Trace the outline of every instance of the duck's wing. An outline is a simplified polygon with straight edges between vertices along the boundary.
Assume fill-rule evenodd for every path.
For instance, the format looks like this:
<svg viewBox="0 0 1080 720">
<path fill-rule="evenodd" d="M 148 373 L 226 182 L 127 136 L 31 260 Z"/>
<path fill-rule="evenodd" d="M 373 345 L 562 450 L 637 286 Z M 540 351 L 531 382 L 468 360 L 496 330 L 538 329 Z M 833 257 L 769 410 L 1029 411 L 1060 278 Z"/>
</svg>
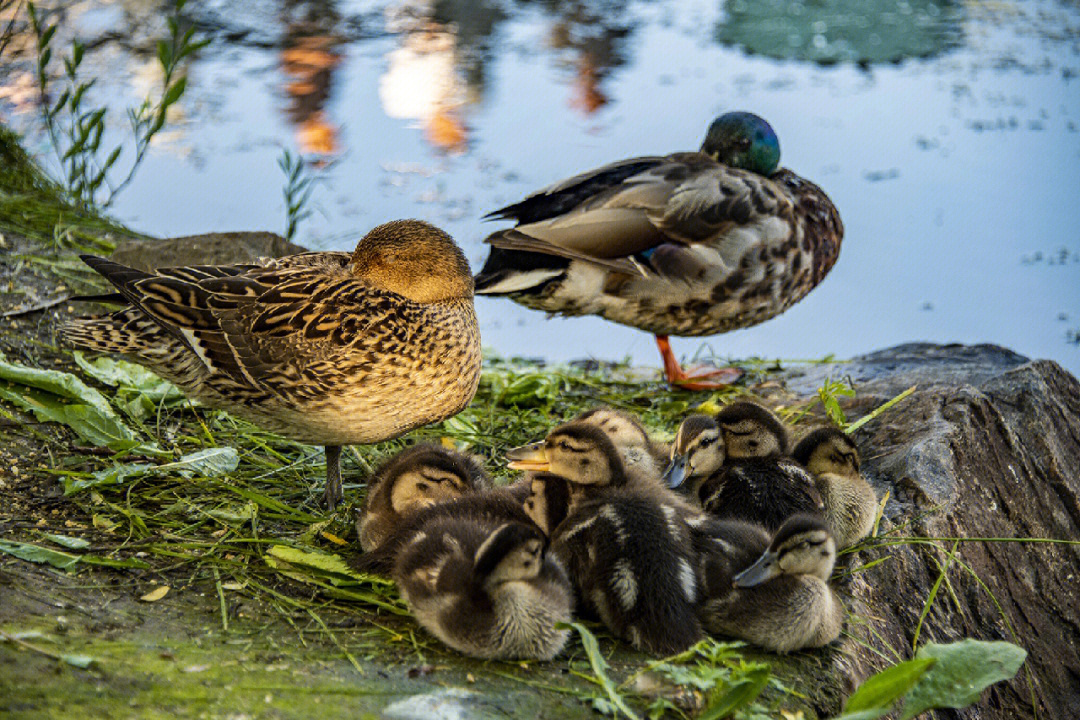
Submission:
<svg viewBox="0 0 1080 720">
<path fill-rule="evenodd" d="M 325 359 L 360 339 L 374 320 L 396 300 L 349 275 L 343 270 L 349 255 L 335 252 L 334 257 L 308 258 L 312 262 L 271 262 L 266 266 L 227 266 L 171 268 L 153 274 L 135 270 L 100 257 L 84 256 L 84 261 L 115 285 L 121 295 L 196 354 L 212 376 L 222 376 L 247 387 L 278 387 L 303 371 L 306 365 Z"/>
<path fill-rule="evenodd" d="M 499 217 L 520 219 L 521 223 L 512 229 L 495 233 L 486 240 L 496 248 L 539 253 L 586 261 L 625 273 L 641 272 L 643 262 L 659 272 L 679 272 L 678 264 L 687 261 L 677 250 L 706 242 L 722 243 L 729 230 L 770 217 L 792 218 L 793 204 L 788 194 L 766 177 L 721 165 L 696 152 L 657 158 L 640 158 L 610 165 L 546 188 L 518 203 L 495 213 Z M 653 251 L 669 246 L 653 262 Z"/>
</svg>

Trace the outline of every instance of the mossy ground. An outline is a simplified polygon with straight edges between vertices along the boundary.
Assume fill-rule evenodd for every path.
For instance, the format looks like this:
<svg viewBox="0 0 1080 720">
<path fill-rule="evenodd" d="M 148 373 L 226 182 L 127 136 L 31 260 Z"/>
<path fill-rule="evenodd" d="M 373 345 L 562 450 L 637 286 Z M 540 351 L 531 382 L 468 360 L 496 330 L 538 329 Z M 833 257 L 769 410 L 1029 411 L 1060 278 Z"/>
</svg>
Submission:
<svg viewBox="0 0 1080 720">
<path fill-rule="evenodd" d="M 444 688 L 465 688 L 483 698 L 471 710 L 476 716 L 561 717 L 588 714 L 590 699 L 602 694 L 580 643 L 552 663 L 479 662 L 446 650 L 412 621 L 391 585 L 377 582 L 340 583 L 340 578 L 267 559 L 274 546 L 347 557 L 356 551 L 350 511 L 363 501 L 363 480 L 382 459 L 417 438 L 441 440 L 480 454 L 499 480 L 510 479 L 499 461 L 505 448 L 541 437 L 549 426 L 599 403 L 631 409 L 660 434 L 669 434 L 689 409 L 718 398 L 666 389 L 656 372 L 641 373 L 624 366 L 543 367 L 539 364 L 488 359 L 478 397 L 462 415 L 392 442 L 353 449 L 344 455 L 347 503 L 330 517 L 319 506 L 324 467 L 320 450 L 283 440 L 224 414 L 175 400 L 151 402 L 149 412 L 134 412 L 127 396 L 84 375 L 55 340 L 56 322 L 79 309 L 63 302 L 43 310 L 23 312 L 39 301 L 94 287 L 75 255 L 80 251 L 105 252 L 129 230 L 68 203 L 59 188 L 41 175 L 6 131 L 0 130 L 0 228 L 7 249 L 0 257 L 0 280 L 7 285 L 0 312 L 18 312 L 0 320 L 0 348 L 11 362 L 75 372 L 111 397 L 139 437 L 173 458 L 207 448 L 235 447 L 241 457 L 236 470 L 217 477 L 151 475 L 64 494 L 64 481 L 91 480 L 95 472 L 128 463 L 164 461 L 84 445 L 66 428 L 0 403 L 0 533 L 4 539 L 81 557 L 67 571 L 0 553 L 0 628 L 10 639 L 0 643 L 0 709 L 7 717 L 307 717 L 331 713 L 354 717 L 380 713 L 396 699 Z M 832 651 L 766 659 L 791 693 L 774 686 L 764 694 L 761 709 L 802 709 L 810 718 L 822 692 L 820 676 L 798 669 L 823 668 Z M 746 382 L 726 392 L 764 395 L 793 419 L 812 403 L 787 396 L 769 377 L 771 363 L 749 363 Z M 616 683 L 644 667 L 649 659 L 596 630 Z M 157 601 L 139 600 L 164 585 L 170 591 Z M 77 539 L 78 549 L 61 547 L 54 536 Z M 631 697 L 635 709 L 643 712 L 649 700 Z M 83 657 L 76 664 L 56 658 L 67 654 Z"/>
</svg>

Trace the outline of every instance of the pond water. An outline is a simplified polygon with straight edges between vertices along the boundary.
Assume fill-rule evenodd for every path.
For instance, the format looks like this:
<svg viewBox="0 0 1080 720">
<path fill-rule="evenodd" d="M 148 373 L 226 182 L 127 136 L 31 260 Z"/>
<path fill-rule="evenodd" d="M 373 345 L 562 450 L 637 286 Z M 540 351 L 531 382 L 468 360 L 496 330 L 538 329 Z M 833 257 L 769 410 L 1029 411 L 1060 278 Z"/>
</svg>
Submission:
<svg viewBox="0 0 1080 720">
<path fill-rule="evenodd" d="M 284 230 L 283 176 L 276 164 L 284 149 L 304 155 L 318 180 L 296 240 L 313 248 L 350 249 L 370 226 L 398 217 L 421 217 L 444 227 L 462 244 L 476 270 L 487 254 L 482 239 L 499 225 L 480 222 L 480 216 L 556 179 L 623 157 L 696 149 L 712 116 L 730 109 L 748 109 L 768 118 L 780 137 L 784 165 L 820 184 L 837 204 L 847 229 L 840 260 L 821 286 L 783 315 L 762 325 L 706 339 L 676 339 L 675 352 L 689 356 L 706 346 L 721 357 L 807 358 L 854 355 L 905 341 L 994 342 L 1080 371 L 1080 8 L 1075 1 L 816 0 L 612 1 L 393 2 L 256 0 L 242 5 L 218 0 L 193 3 L 184 11 L 212 41 L 189 65 L 187 93 L 130 185 L 111 209 L 121 220 L 148 234 L 175 235 L 234 229 Z M 126 105 L 136 104 L 157 81 L 153 47 L 169 4 L 148 0 L 62 2 L 64 25 L 53 44 L 78 36 L 91 43 L 83 71 L 99 78 L 91 99 L 109 108 L 119 139 Z M 502 299 L 478 299 L 484 344 L 501 353 L 561 360 L 588 357 L 659 364 L 651 335 L 593 318 L 550 319 Z M 29 101 L 27 62 L 13 55 L 0 70 L 0 119 L 26 133 L 29 146 L 47 158 L 49 151 Z"/>
</svg>

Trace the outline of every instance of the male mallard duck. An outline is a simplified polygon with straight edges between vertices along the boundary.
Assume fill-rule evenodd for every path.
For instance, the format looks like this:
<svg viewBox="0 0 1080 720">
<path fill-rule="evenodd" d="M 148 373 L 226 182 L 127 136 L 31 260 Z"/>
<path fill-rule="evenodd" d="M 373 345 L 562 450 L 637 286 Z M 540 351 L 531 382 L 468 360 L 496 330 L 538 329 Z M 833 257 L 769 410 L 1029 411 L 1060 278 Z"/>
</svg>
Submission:
<svg viewBox="0 0 1080 720">
<path fill-rule="evenodd" d="M 447 645 L 465 654 L 481 658 L 529 659 L 550 660 L 567 643 L 568 630 L 555 628 L 557 623 L 570 622 L 574 596 L 565 572 L 557 560 L 546 552 L 547 540 L 536 527 L 512 522 L 499 525 L 461 518 L 438 516 L 420 526 L 399 554 L 392 576 L 418 622 Z"/>
<path fill-rule="evenodd" d="M 432 443 L 423 443 L 401 451 L 378 468 L 368 483 L 368 494 L 365 507 L 356 522 L 359 541 L 364 551 L 371 551 L 380 545 L 403 520 L 406 516 L 422 508 L 485 489 L 490 486 L 490 478 L 475 458 Z"/>
<path fill-rule="evenodd" d="M 726 406 L 714 417 L 722 437 L 726 456 L 722 467 L 701 484 L 699 494 L 703 507 L 714 516 L 760 523 L 771 532 L 777 530 L 787 518 L 796 513 L 823 514 L 824 508 L 821 497 L 810 475 L 790 457 L 790 435 L 784 423 L 768 409 L 750 401 L 737 401 Z"/>
<path fill-rule="evenodd" d="M 552 552 L 564 562 L 584 607 L 594 612 L 613 633 L 641 649 L 655 653 L 668 654 L 681 651 L 701 638 L 702 632 L 693 607 L 698 599 L 697 556 L 688 516 L 704 518 L 702 513 L 689 507 L 658 482 L 635 483 L 624 469 L 621 454 L 605 432 L 587 422 L 578 421 L 561 426 L 550 432 L 545 446 L 547 470 L 537 466 L 530 480 L 532 494 L 525 504 L 525 512 L 552 540 Z"/>
<path fill-rule="evenodd" d="M 719 427 L 714 419 L 708 415 L 696 414 L 687 417 L 681 422 L 671 447 L 669 463 L 662 477 L 670 489 L 678 488 L 687 496 L 699 501 L 699 489 L 706 479 L 722 467 L 725 457 L 725 451 Z"/>
<path fill-rule="evenodd" d="M 736 637 L 776 652 L 784 652 L 825 645 L 838 637 L 843 621 L 843 609 L 827 582 L 834 566 L 836 546 L 827 526 L 820 517 L 796 515 L 788 519 L 771 539 L 761 528 L 741 523 L 720 523 L 729 526 L 723 536 L 728 545 L 714 553 L 704 582 L 706 598 L 699 608 L 702 623 L 709 632 Z M 758 561 L 748 564 L 759 553 Z"/>
<path fill-rule="evenodd" d="M 854 544 L 869 534 L 873 528 L 878 502 L 874 491 L 859 472 L 860 462 L 858 450 L 853 440 L 846 434 L 835 428 L 827 427 L 812 431 L 797 444 L 792 454 L 793 459 L 802 464 L 812 474 L 825 506 L 825 517 L 840 549 Z"/>
<path fill-rule="evenodd" d="M 595 315 L 656 334 L 668 381 L 690 389 L 714 387 L 738 376 L 734 369 L 687 373 L 680 368 L 669 346 L 668 335 L 697 336 L 710 335 L 758 324 L 786 310 L 821 282 L 838 257 L 844 229 L 836 208 L 819 187 L 786 169 L 777 169 L 780 156 L 777 137 L 766 121 L 748 112 L 732 112 L 713 120 L 700 151 L 622 160 L 559 182 L 486 216 L 517 221 L 515 228 L 495 232 L 486 239 L 493 249 L 477 279 L 477 294 L 504 295 L 530 308 L 567 315 Z"/>
<path fill-rule="evenodd" d="M 120 299 L 131 305 L 104 318 L 75 320 L 62 328 L 63 335 L 72 344 L 95 351 L 122 353 L 176 384 L 190 396 L 300 442 L 325 445 L 327 472 L 325 499 L 331 510 L 343 498 L 340 479 L 340 446 L 383 441 L 460 412 L 474 396 L 480 378 L 480 337 L 473 304 L 473 283 L 466 258 L 449 235 L 424 221 L 402 220 L 379 225 L 362 238 L 354 252 L 311 252 L 245 265 L 178 267 L 146 273 L 91 255 L 82 259 L 117 287 Z"/>
</svg>

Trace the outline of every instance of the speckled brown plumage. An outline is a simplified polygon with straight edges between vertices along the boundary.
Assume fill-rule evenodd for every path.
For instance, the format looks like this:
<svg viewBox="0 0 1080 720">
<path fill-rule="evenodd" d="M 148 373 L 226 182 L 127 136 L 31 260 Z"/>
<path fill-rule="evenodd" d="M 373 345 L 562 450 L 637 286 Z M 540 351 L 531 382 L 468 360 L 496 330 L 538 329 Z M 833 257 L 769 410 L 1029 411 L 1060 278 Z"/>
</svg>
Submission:
<svg viewBox="0 0 1080 720">
<path fill-rule="evenodd" d="M 355 252 L 313 252 L 245 265 L 168 268 L 147 274 L 92 255 L 83 259 L 113 284 L 130 306 L 103 318 L 76 320 L 62 328 L 63 336 L 73 345 L 97 351 L 121 353 L 177 384 L 189 396 L 237 415 L 294 440 L 328 446 L 328 503 L 340 499 L 340 486 L 331 494 L 339 445 L 378 442 L 453 415 L 466 406 L 476 392 L 480 373 L 480 338 L 472 300 L 473 288 L 467 261 L 448 234 L 420 221 L 398 221 L 377 227 L 361 240 Z"/>
</svg>

